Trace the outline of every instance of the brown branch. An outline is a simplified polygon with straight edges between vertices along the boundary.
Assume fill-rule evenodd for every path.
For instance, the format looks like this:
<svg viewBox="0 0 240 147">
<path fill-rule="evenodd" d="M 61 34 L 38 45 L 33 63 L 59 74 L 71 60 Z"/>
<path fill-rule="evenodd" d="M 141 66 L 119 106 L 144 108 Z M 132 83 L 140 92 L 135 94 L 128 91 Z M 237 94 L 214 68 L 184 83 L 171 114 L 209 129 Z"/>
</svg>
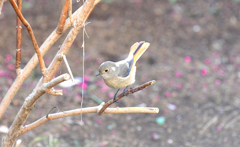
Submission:
<svg viewBox="0 0 240 147">
<path fill-rule="evenodd" d="M 15 80 L 13 84 L 11 86 L 2 100 L 1 104 L 0 105 L 0 119 L 2 118 L 12 100 L 20 88 L 22 84 L 30 74 L 33 69 L 35 68 L 38 63 L 38 57 L 35 53 L 28 63 L 22 71 L 21 75 L 18 75 Z M 57 27 L 49 36 L 41 46 L 40 48 L 41 52 L 42 55 L 44 56 L 50 48 L 61 36 L 62 35 L 57 33 Z M 83 6 L 82 6 L 77 10 L 76 10 L 72 16 L 72 19 L 75 20 L 80 12 L 82 11 Z M 67 19 L 64 26 L 63 33 L 71 26 L 70 19 Z M 94 5 L 94 6 L 91 11 L 93 10 L 93 8 L 102 0 L 95 0 Z"/>
<path fill-rule="evenodd" d="M 122 93 L 116 97 L 116 101 L 115 101 L 112 99 L 107 102 L 98 112 L 98 115 L 102 115 L 105 109 L 115 102 L 124 97 L 125 96 L 124 93 Z M 133 89 L 127 90 L 126 93 L 127 95 L 130 94 L 134 93 L 143 89 L 155 83 L 155 80 L 151 80 L 153 81 L 150 81 L 144 84 Z"/>
<path fill-rule="evenodd" d="M 67 14 L 69 10 L 69 0 L 65 0 L 65 1 L 61 14 L 57 29 L 57 33 L 60 34 L 64 33 L 63 32 L 64 25 L 67 17 Z"/>
<path fill-rule="evenodd" d="M 33 44 L 34 48 L 39 60 L 40 65 L 42 72 L 43 75 L 46 75 L 45 70 L 46 72 L 46 69 L 44 61 L 40 51 L 35 37 L 31 27 L 30 25 L 23 16 L 14 0 L 9 0 L 16 13 L 18 17 L 27 29 Z"/>
<path fill-rule="evenodd" d="M 22 31 L 21 21 L 17 15 L 16 30 L 16 43 L 17 41 L 16 46 L 16 61 L 15 65 L 16 69 L 16 73 L 19 74 L 21 73 L 20 62 L 21 64 L 21 39 L 22 35 L 21 31 Z M 22 0 L 17 0 L 18 6 L 18 8 L 21 14 L 22 11 Z"/>
<path fill-rule="evenodd" d="M 3 147 L 7 147 L 12 146 L 15 144 L 17 138 L 20 134 L 18 132 L 25 122 L 29 115 L 31 111 L 34 107 L 36 103 L 37 100 L 44 94 L 47 89 L 51 88 L 56 85 L 64 81 L 66 81 L 71 78 L 70 77 L 68 74 L 64 74 L 54 79 L 49 82 L 44 84 L 36 90 L 35 90 L 25 99 L 24 103 L 20 109 L 12 124 L 6 137 L 6 139 L 3 144 Z"/>
<path fill-rule="evenodd" d="M 32 130 L 37 127 L 48 121 L 65 117 L 77 115 L 89 113 L 97 113 L 99 109 L 100 107 L 101 109 L 101 105 L 99 106 L 85 108 L 81 108 L 62 112 L 60 112 L 52 114 L 48 114 L 47 117 L 45 116 L 34 122 L 21 128 L 21 129 L 19 132 L 19 134 L 23 134 L 31 130 Z M 159 109 L 158 108 L 148 107 L 128 107 L 124 108 L 107 108 L 105 111 L 105 113 L 115 113 L 113 114 L 120 113 L 158 113 L 159 111 Z"/>
</svg>

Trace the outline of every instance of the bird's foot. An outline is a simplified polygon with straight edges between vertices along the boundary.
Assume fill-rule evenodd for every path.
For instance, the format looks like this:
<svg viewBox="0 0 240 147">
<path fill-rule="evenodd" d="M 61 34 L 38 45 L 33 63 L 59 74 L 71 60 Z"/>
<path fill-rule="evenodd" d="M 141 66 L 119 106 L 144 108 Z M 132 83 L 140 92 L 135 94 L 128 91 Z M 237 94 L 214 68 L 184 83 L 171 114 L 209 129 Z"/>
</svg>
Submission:
<svg viewBox="0 0 240 147">
<path fill-rule="evenodd" d="M 128 96 L 128 94 L 126 94 L 126 93 L 128 86 L 124 89 L 123 94 L 125 95 L 123 96 Z"/>
<path fill-rule="evenodd" d="M 116 99 L 117 95 L 117 94 L 120 89 L 118 89 L 114 96 L 114 97 L 113 101 L 118 103 Z"/>
</svg>

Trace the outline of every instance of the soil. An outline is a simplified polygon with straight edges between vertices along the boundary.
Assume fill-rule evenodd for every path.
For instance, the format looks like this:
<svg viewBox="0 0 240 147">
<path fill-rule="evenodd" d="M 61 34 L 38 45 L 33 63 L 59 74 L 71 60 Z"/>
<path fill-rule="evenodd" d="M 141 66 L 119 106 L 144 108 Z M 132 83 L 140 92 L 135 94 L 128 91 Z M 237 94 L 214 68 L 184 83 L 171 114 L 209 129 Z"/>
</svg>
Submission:
<svg viewBox="0 0 240 147">
<path fill-rule="evenodd" d="M 50 121 L 19 137 L 22 141 L 21 146 L 46 147 L 63 147 L 67 146 L 86 147 L 150 147 L 236 147 L 240 146 L 240 70 L 240 0 L 206 0 L 202 1 L 182 0 L 151 0 L 145 1 L 139 0 L 121 1 L 105 0 L 98 4 L 88 19 L 90 23 L 85 27 L 89 38 L 85 37 L 85 71 L 87 88 L 85 92 L 83 107 L 89 107 L 98 105 L 91 97 L 93 95 L 104 101 L 111 99 L 117 90 L 106 87 L 100 77 L 95 77 L 100 64 L 105 60 L 118 61 L 126 57 L 132 44 L 141 40 L 148 41 L 151 45 L 138 62 L 137 69 L 136 82 L 131 86 L 132 88 L 151 80 L 156 80 L 155 84 L 141 91 L 128 96 L 115 103 L 110 107 L 133 107 L 137 106 L 158 107 L 161 111 L 157 114 L 105 114 L 101 116 L 94 114 L 87 114 L 83 115 L 84 126 L 80 125 L 81 116 L 74 116 Z M 14 69 L 15 55 L 15 24 L 15 14 L 9 2 L 5 2 L 0 19 L 0 76 L 0 102 L 16 76 Z M 23 14 L 31 25 L 39 45 L 40 46 L 57 25 L 62 7 L 63 1 L 55 0 L 49 1 L 45 0 L 39 1 L 30 1 L 23 1 Z M 79 108 L 81 103 L 81 85 L 68 88 L 55 87 L 64 89 L 64 96 L 57 96 L 43 95 L 30 115 L 26 123 L 26 125 L 46 115 L 55 105 L 59 110 L 54 109 L 51 113 Z M 16 95 L 0 123 L 0 125 L 10 127 L 25 98 L 29 95 L 41 76 L 41 71 L 38 65 Z M 83 33 L 82 30 L 66 56 L 75 77 L 82 77 L 82 53 Z M 23 25 L 22 58 L 21 67 L 23 68 L 35 52 L 27 32 Z M 44 57 L 47 66 L 49 65 L 66 36 L 67 31 L 53 46 Z M 57 76 L 68 71 L 63 63 L 57 74 Z M 73 1 L 73 11 L 83 4 Z M 1 138 L 7 134 L 0 133 Z"/>
</svg>

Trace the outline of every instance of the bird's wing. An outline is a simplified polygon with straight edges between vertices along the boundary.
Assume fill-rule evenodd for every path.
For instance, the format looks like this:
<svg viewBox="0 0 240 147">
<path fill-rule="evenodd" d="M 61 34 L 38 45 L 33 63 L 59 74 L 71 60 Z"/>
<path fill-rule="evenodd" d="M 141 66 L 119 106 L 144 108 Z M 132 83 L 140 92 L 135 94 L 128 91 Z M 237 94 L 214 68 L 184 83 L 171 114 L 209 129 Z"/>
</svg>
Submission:
<svg viewBox="0 0 240 147">
<path fill-rule="evenodd" d="M 121 61 L 117 62 L 117 67 L 118 65 L 119 71 L 118 76 L 121 77 L 127 77 L 129 75 L 128 70 L 129 72 L 131 65 L 130 67 L 130 63 L 126 60 Z"/>
<path fill-rule="evenodd" d="M 137 42 L 131 46 L 133 47 L 130 48 L 130 52 L 128 57 L 125 61 L 125 62 L 128 66 L 127 72 L 125 73 L 125 77 L 127 77 L 130 73 L 133 66 L 135 66 L 135 65 L 137 61 L 141 56 L 147 49 L 150 45 L 150 43 L 142 41 L 141 42 Z"/>
</svg>

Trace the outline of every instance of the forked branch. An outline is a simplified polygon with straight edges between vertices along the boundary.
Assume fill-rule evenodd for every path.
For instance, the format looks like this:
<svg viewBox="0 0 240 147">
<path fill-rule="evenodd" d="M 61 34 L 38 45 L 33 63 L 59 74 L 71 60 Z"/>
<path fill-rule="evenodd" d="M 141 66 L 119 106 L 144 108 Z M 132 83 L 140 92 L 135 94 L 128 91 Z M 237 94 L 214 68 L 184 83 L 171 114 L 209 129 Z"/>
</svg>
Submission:
<svg viewBox="0 0 240 147">
<path fill-rule="evenodd" d="M 3 147 L 6 147 L 13 146 L 16 141 L 17 138 L 20 134 L 18 132 L 25 122 L 33 108 L 34 108 L 35 104 L 37 101 L 46 91 L 47 90 L 60 83 L 64 81 L 66 81 L 71 78 L 70 77 L 68 74 L 64 74 L 54 79 L 49 82 L 44 84 L 36 90 L 35 90 L 25 99 L 24 103 L 20 109 L 12 124 L 6 137 L 6 139 L 3 144 Z"/>
<path fill-rule="evenodd" d="M 116 101 L 115 101 L 112 99 L 107 102 L 98 112 L 98 115 L 102 115 L 105 110 L 105 109 L 118 100 L 124 97 L 125 96 L 124 93 L 122 93 L 116 97 Z M 134 93 L 143 89 L 155 83 L 155 80 L 151 80 L 153 81 L 150 81 L 144 84 L 133 89 L 128 90 L 126 91 L 126 95 Z"/>
<path fill-rule="evenodd" d="M 37 54 L 39 61 L 40 65 L 43 75 L 47 74 L 45 73 L 46 69 L 44 61 L 40 51 L 35 37 L 31 27 L 30 25 L 23 16 L 14 0 L 9 0 L 16 13 L 18 17 L 27 29 L 33 44 L 35 51 Z"/>
<path fill-rule="evenodd" d="M 12 100 L 21 86 L 22 84 L 25 80 L 30 74 L 33 69 L 35 68 L 38 63 L 38 57 L 35 53 L 28 63 L 24 68 L 22 71 L 22 74 L 17 76 L 14 82 L 11 86 L 2 100 L 1 104 L 0 105 L 0 121 L 3 116 Z M 62 35 L 57 33 L 57 27 L 49 36 L 41 46 L 40 49 L 43 57 L 50 48 L 61 36 Z M 83 7 L 82 5 L 80 8 L 73 13 L 72 18 L 74 21 L 78 16 L 81 11 L 82 11 Z M 64 25 L 63 32 L 64 33 L 71 25 L 70 19 L 67 19 Z M 90 11 L 92 11 L 94 8 L 101 0 L 95 0 L 94 5 L 91 9 Z M 88 13 L 88 16 L 84 19 L 86 20 L 89 15 Z"/>
</svg>

